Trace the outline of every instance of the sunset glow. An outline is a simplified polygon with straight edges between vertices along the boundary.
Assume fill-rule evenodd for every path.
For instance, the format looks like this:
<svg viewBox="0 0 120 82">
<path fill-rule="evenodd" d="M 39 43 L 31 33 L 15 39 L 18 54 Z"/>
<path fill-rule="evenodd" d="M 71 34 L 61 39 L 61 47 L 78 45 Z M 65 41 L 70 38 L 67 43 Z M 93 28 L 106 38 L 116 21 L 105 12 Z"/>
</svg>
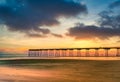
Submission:
<svg viewBox="0 0 120 82">
<path fill-rule="evenodd" d="M 120 0 L 0 0 L 0 82 L 120 82 Z"/>
<path fill-rule="evenodd" d="M 120 33 L 120 28 L 118 23 L 120 22 L 118 17 L 118 20 L 114 20 L 110 22 L 107 18 L 104 18 L 106 16 L 111 16 L 111 15 L 120 17 L 119 16 L 119 12 L 116 11 L 116 10 L 120 11 L 119 10 L 120 5 L 118 5 L 114 4 L 118 1 L 114 0 L 100 0 L 99 2 L 96 0 L 68 0 L 70 1 L 63 0 L 56 2 L 56 0 L 48 1 L 49 0 L 41 1 L 43 0 L 38 1 L 30 0 L 23 0 L 19 2 L 16 0 L 10 0 L 12 1 L 6 0 L 1 0 L 0 3 L 0 16 L 1 20 L 0 27 L 0 52 L 9 53 L 13 53 L 17 52 L 18 53 L 22 53 L 26 54 L 27 50 L 31 48 L 61 48 L 70 48 L 74 47 L 78 48 L 87 47 L 109 47 L 120 46 L 120 37 L 119 39 Z M 108 12 L 111 10 L 113 13 Z M 106 19 L 106 21 L 102 20 Z M 113 23 L 115 23 L 115 27 Z M 112 22 L 115 21 L 117 22 Z"/>
</svg>

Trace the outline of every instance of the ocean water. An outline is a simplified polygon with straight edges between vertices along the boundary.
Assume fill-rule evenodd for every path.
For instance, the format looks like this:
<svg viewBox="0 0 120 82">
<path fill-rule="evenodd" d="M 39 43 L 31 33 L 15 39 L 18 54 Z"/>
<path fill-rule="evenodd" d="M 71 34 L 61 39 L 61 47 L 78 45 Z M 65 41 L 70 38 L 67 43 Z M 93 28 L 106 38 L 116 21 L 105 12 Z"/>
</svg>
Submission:
<svg viewBox="0 0 120 82">
<path fill-rule="evenodd" d="M 114 57 L 115 58 L 110 57 L 106 58 L 98 58 L 92 57 L 94 58 L 89 58 L 83 57 L 85 58 L 22 58 L 4 59 L 0 59 L 0 82 L 120 82 L 120 58 Z"/>
</svg>

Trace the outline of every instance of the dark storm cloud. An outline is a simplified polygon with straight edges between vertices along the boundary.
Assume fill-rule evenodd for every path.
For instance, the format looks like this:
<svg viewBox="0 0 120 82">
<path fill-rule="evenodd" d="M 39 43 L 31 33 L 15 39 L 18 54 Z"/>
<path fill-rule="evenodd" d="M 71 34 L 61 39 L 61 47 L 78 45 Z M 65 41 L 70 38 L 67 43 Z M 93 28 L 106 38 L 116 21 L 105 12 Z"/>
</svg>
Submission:
<svg viewBox="0 0 120 82">
<path fill-rule="evenodd" d="M 103 11 L 99 13 L 100 20 L 99 18 L 97 24 L 98 22 L 99 26 L 93 25 L 87 26 L 89 25 L 80 24 L 73 27 L 69 29 L 68 28 L 68 32 L 67 35 L 75 38 L 76 39 L 96 39 L 94 38 L 103 39 L 101 40 L 105 39 L 109 39 L 109 38 L 117 36 L 120 37 L 120 11 L 117 10 L 120 10 L 120 0 L 116 2 L 113 2 L 113 3 L 109 5 L 108 10 Z"/>
<path fill-rule="evenodd" d="M 50 34 L 50 30 L 48 29 L 40 28 L 43 26 L 49 26 L 58 25 L 60 23 L 57 19 L 60 17 L 73 17 L 78 15 L 81 14 L 87 13 L 87 11 L 86 6 L 79 3 L 76 3 L 71 0 L 6 0 L 6 3 L 2 4 L 0 4 L 0 19 L 1 23 L 7 26 L 9 30 L 13 31 L 17 31 L 22 32 L 28 34 L 28 36 L 40 36 L 48 34 Z"/>
</svg>

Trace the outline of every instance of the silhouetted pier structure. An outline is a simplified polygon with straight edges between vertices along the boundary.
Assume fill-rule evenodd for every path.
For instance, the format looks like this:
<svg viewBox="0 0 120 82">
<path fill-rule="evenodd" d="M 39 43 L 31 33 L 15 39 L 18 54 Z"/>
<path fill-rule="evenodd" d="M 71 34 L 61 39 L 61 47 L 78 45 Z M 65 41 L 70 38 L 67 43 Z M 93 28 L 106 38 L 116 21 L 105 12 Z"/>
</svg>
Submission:
<svg viewBox="0 0 120 82">
<path fill-rule="evenodd" d="M 120 57 L 120 50 L 119 52 L 120 48 L 120 47 L 94 47 L 90 48 L 61 48 L 47 49 L 29 49 L 28 54 L 29 57 L 82 57 L 83 56 L 81 50 L 85 50 L 85 54 L 84 57 L 91 57 L 89 50 L 90 51 L 92 48 L 94 51 L 94 55 L 92 57 L 94 56 L 95 57 L 100 57 L 103 56 L 98 54 L 100 54 L 99 50 L 102 49 L 103 49 L 105 53 L 104 52 L 104 57 L 111 57 L 111 55 L 109 55 L 109 50 L 111 49 L 115 49 L 116 50 L 115 54 L 116 52 L 115 56 Z M 76 50 L 76 54 L 75 52 Z"/>
</svg>

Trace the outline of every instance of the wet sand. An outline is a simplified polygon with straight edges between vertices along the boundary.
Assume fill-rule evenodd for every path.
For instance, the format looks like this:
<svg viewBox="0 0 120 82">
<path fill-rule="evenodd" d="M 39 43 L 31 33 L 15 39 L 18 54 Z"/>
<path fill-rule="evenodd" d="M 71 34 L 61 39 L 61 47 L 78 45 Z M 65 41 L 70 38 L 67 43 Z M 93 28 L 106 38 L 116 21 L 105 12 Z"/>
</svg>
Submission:
<svg viewBox="0 0 120 82">
<path fill-rule="evenodd" d="M 70 59 L 34 59 L 18 59 L 16 60 L 0 60 L 0 82 L 120 82 L 120 60 L 108 60 L 110 61 L 102 60 L 88 60 Z"/>
<path fill-rule="evenodd" d="M 33 70 L 35 69 L 30 69 L 16 68 L 12 67 L 14 68 L 10 67 L 0 67 L 0 82 L 44 82 L 42 81 L 47 82 L 48 82 L 55 77 L 53 76 L 54 74 L 55 76 L 56 72 L 54 71 L 40 70 L 35 70 L 37 69 Z M 59 77 L 56 77 L 57 78 L 59 79 Z M 57 72 L 57 74 L 58 73 L 60 72 Z"/>
</svg>

